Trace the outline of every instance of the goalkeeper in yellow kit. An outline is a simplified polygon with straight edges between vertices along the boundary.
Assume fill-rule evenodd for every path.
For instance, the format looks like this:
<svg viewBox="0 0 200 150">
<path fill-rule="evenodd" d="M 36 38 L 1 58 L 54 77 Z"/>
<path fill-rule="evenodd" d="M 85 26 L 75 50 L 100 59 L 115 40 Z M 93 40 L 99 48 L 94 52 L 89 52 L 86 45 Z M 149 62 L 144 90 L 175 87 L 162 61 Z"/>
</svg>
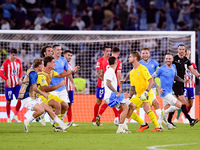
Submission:
<svg viewBox="0 0 200 150">
<path fill-rule="evenodd" d="M 151 109 L 152 102 L 153 98 L 153 93 L 151 89 L 153 85 L 153 81 L 151 76 L 147 68 L 139 63 L 141 57 L 139 52 L 132 52 L 129 57 L 129 64 L 130 62 L 133 66 L 133 68 L 131 71 L 129 76 L 130 76 L 131 87 L 130 94 L 132 97 L 135 93 L 136 92 L 137 93 L 135 97 L 131 98 L 130 101 L 136 105 L 136 110 L 138 110 L 142 107 L 149 117 L 153 123 L 155 127 L 155 129 L 150 131 L 153 132 L 162 132 L 162 130 L 159 125 L 155 114 L 154 113 Z M 135 120 L 139 123 L 141 124 L 140 129 L 136 132 L 143 132 L 144 130 L 149 128 L 149 125 L 145 122 L 134 112 L 133 113 L 131 116 L 131 118 Z"/>
<path fill-rule="evenodd" d="M 58 97 L 54 95 L 48 93 L 55 90 L 64 85 L 65 85 L 65 81 L 63 80 L 60 84 L 53 86 L 49 86 L 51 81 L 52 76 L 53 77 L 62 78 L 67 76 L 71 74 L 76 72 L 80 68 L 79 66 L 75 67 L 72 71 L 62 72 L 63 73 L 58 73 L 53 70 L 55 66 L 55 61 L 53 57 L 52 56 L 48 56 L 44 58 L 44 70 L 43 68 L 42 72 L 38 72 L 38 77 L 37 82 L 38 88 L 42 91 L 47 93 L 49 99 L 47 99 L 41 95 L 38 95 L 38 96 L 43 99 L 41 100 L 45 103 L 55 109 L 55 113 L 58 117 L 58 118 L 62 119 L 62 118 L 67 110 L 68 108 L 68 104 Z M 58 124 L 54 124 L 57 126 L 58 126 Z"/>
</svg>

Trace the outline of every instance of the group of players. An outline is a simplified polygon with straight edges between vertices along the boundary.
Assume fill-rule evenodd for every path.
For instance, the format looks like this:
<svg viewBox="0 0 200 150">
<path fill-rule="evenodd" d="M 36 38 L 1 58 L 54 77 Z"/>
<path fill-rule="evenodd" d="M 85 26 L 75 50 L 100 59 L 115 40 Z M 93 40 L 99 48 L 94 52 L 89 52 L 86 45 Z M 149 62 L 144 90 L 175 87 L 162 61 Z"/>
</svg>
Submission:
<svg viewBox="0 0 200 150">
<path fill-rule="evenodd" d="M 191 64 L 190 59 L 186 57 L 190 51 L 185 49 L 185 45 L 178 45 L 178 53 L 175 57 L 170 53 L 165 54 L 165 64 L 159 68 L 159 64 L 154 60 L 150 59 L 150 52 L 148 48 L 143 48 L 141 51 L 141 56 L 139 52 L 132 52 L 129 57 L 129 61 L 133 66 L 133 68 L 125 79 L 121 79 L 121 72 L 122 68 L 121 61 L 117 59 L 120 53 L 119 48 L 115 47 L 112 51 L 112 56 L 110 57 L 111 48 L 107 47 L 103 48 L 103 57 L 99 58 L 96 65 L 98 79 L 97 84 L 96 95 L 97 99 L 94 108 L 94 115 L 93 124 L 99 126 L 100 126 L 100 119 L 107 106 L 109 106 L 113 108 L 115 114 L 115 118 L 114 122 L 118 127 L 117 133 L 130 133 L 127 126 L 128 119 L 131 118 L 141 124 L 140 129 L 136 132 L 143 132 L 144 130 L 149 128 L 149 125 L 140 118 L 133 110 L 139 110 L 142 106 L 156 128 L 150 132 L 162 132 L 163 130 L 162 122 L 170 129 L 177 128 L 172 122 L 172 118 L 175 110 L 181 110 L 189 121 L 190 126 L 194 126 L 200 119 L 192 119 L 188 113 L 192 105 L 194 97 L 194 87 L 186 88 L 184 90 L 184 84 L 189 85 L 194 84 L 193 77 L 193 73 L 200 80 L 200 75 Z M 128 79 L 130 78 L 131 87 L 130 90 L 130 97 L 126 100 L 127 93 L 122 94 L 122 88 L 121 90 L 122 83 Z M 163 101 L 164 108 L 162 112 L 159 103 L 156 97 L 156 88 L 158 91 Z M 155 80 L 156 76 L 160 78 L 160 87 L 156 84 Z M 152 104 L 154 106 L 158 119 L 158 121 L 154 113 L 151 109 Z M 104 103 L 101 107 L 99 112 L 99 108 L 104 96 Z M 167 118 L 168 112 L 170 117 Z M 175 95 L 171 95 L 173 91 Z M 185 96 L 183 95 L 185 90 Z"/>
<path fill-rule="evenodd" d="M 19 99 L 16 108 L 16 112 L 13 118 L 16 122 L 19 122 L 17 115 L 19 111 L 21 104 L 26 108 L 35 111 L 30 118 L 24 120 L 24 128 L 27 133 L 30 124 L 33 120 L 37 118 L 41 115 L 43 126 L 45 123 L 43 117 L 46 111 L 54 122 L 53 127 L 54 131 L 59 132 L 64 132 L 66 128 L 67 128 L 73 124 L 71 106 L 73 102 L 73 93 L 72 91 L 76 89 L 72 76 L 72 74 L 79 70 L 81 68 L 77 65 L 72 71 L 70 62 L 72 55 L 72 51 L 67 50 L 64 53 L 65 58 L 61 56 L 62 50 L 60 45 L 55 45 L 53 46 L 44 46 L 41 50 L 41 54 L 43 58 L 34 59 L 33 64 L 30 69 L 28 69 L 24 77 L 22 75 L 23 70 L 22 69 L 21 61 L 16 58 L 17 54 L 17 49 L 11 49 L 10 54 L 10 58 L 5 61 L 2 66 L 0 71 L 0 75 L 5 81 L 5 95 L 7 102 L 6 106 L 7 110 L 7 114 L 8 118 L 6 122 L 11 123 L 10 114 L 10 104 L 14 94 L 17 99 Z M 63 120 L 67 112 L 68 118 L 68 124 L 63 123 L 62 119 Z M 66 89 L 65 83 L 71 88 Z M 66 80 L 63 79 L 67 76 Z"/>
<path fill-rule="evenodd" d="M 118 58 L 120 53 L 118 46 L 112 49 L 106 45 L 103 49 L 103 56 L 97 60 L 96 69 L 96 74 L 98 78 L 96 90 L 96 103 L 94 107 L 94 113 L 93 124 L 99 126 L 101 125 L 100 120 L 104 112 L 108 106 L 112 107 L 115 115 L 114 123 L 119 126 L 116 133 L 130 133 L 127 124 L 130 117 L 140 124 L 140 129 L 136 132 L 142 132 L 150 127 L 149 125 L 140 118 L 133 110 L 138 110 L 142 107 L 156 128 L 150 132 L 162 132 L 163 130 L 162 122 L 164 122 L 168 129 L 172 129 L 176 127 L 172 122 L 172 118 L 175 110 L 181 110 L 190 122 L 190 126 L 194 126 L 200 119 L 192 119 L 188 113 L 192 105 L 186 106 L 186 100 L 184 96 L 184 83 L 188 84 L 193 81 L 193 74 L 200 80 L 200 74 L 193 68 L 191 63 L 187 57 L 185 57 L 186 51 L 184 45 L 178 45 L 178 54 L 174 56 L 168 52 L 165 56 L 165 64 L 159 68 L 159 64 L 154 60 L 150 59 L 150 52 L 148 48 L 142 48 L 141 53 L 137 52 L 132 52 L 128 59 L 129 63 L 133 65 L 133 68 L 125 79 L 121 78 L 122 63 Z M 15 115 L 12 119 L 18 122 L 17 114 L 18 114 L 21 104 L 35 113 L 29 118 L 24 120 L 24 128 L 27 133 L 31 122 L 40 116 L 42 122 L 45 126 L 44 117 L 46 111 L 53 120 L 53 129 L 57 132 L 65 132 L 65 130 L 73 124 L 71 107 L 73 102 L 73 90 L 77 90 L 73 80 L 72 74 L 79 70 L 80 66 L 77 66 L 72 70 L 70 63 L 72 52 L 68 50 L 64 52 L 64 57 L 61 56 L 62 51 L 60 45 L 55 45 L 53 46 L 46 46 L 42 47 L 41 52 L 42 58 L 35 59 L 31 68 L 27 70 L 26 76 L 22 77 L 22 68 L 21 61 L 16 58 L 17 54 L 17 49 L 11 49 L 10 54 L 10 58 L 5 61 L 0 71 L 0 77 L 5 80 L 5 96 L 7 101 L 6 108 L 8 117 L 7 122 L 11 122 L 10 115 L 10 103 L 13 98 L 13 94 L 19 99 L 16 108 Z M 130 79 L 131 86 L 130 93 L 122 93 L 122 83 L 128 79 L 129 77 Z M 156 88 L 163 100 L 164 109 L 161 111 L 159 102 L 156 98 Z M 191 95 L 189 99 L 193 99 L 194 95 L 194 91 L 189 88 L 187 95 Z M 67 113 L 69 123 L 67 125 L 62 121 Z M 160 78 L 160 87 L 156 84 L 155 80 L 156 76 Z M 152 104 L 154 106 L 158 119 L 151 109 Z M 185 72 L 190 74 L 185 76 L 190 79 L 184 80 Z M 104 103 L 99 110 L 101 103 L 104 98 Z M 174 92 L 174 97 L 172 94 L 172 88 Z M 167 118 L 168 112 L 170 117 Z M 112 56 L 110 56 L 111 50 L 112 52 Z M 62 78 L 66 77 L 66 81 Z M 65 85 L 67 82 L 67 90 Z"/>
</svg>

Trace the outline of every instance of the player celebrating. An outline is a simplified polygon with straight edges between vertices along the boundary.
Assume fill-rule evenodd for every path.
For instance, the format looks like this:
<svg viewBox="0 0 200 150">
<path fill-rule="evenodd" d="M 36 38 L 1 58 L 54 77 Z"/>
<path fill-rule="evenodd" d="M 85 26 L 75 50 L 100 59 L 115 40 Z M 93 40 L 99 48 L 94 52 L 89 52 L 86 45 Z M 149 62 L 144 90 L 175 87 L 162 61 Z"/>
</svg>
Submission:
<svg viewBox="0 0 200 150">
<path fill-rule="evenodd" d="M 70 76 L 66 77 L 66 84 L 68 92 L 68 96 L 69 96 L 70 103 L 68 103 L 69 106 L 67 114 L 69 124 L 70 123 L 72 122 L 72 103 L 74 103 L 73 91 L 75 91 L 73 90 L 77 91 L 72 75 L 68 75 Z M 70 70 L 72 70 L 72 67 L 70 62 L 73 54 L 71 50 L 66 50 L 64 53 L 64 57 L 65 57 L 68 63 L 69 69 Z M 73 123 L 72 126 L 78 126 L 78 124 Z"/>
<path fill-rule="evenodd" d="M 117 67 L 117 60 L 115 57 L 111 57 L 108 59 L 109 67 L 104 74 L 105 92 L 105 98 L 104 96 L 105 101 L 108 105 L 112 107 L 114 106 L 119 109 L 119 107 L 122 111 L 120 116 L 120 120 L 117 132 L 115 133 L 130 133 L 130 132 L 127 127 L 125 120 L 125 118 L 129 119 L 133 111 L 136 106 L 127 99 L 124 99 L 124 94 L 122 94 L 119 92 L 117 92 L 117 83 L 118 83 L 115 72 Z"/>
<path fill-rule="evenodd" d="M 172 94 L 172 89 L 174 81 L 175 80 L 184 83 L 184 80 L 177 76 L 177 72 L 176 68 L 174 64 L 172 64 L 173 59 L 173 55 L 169 53 L 167 53 L 165 57 L 165 65 L 159 68 L 158 69 L 153 75 L 152 77 L 154 78 L 156 77 L 160 77 L 161 83 L 161 88 L 159 88 L 159 86 L 155 84 L 160 94 L 160 98 L 161 96 L 163 100 L 164 109 L 163 112 L 163 116 L 165 124 L 169 129 L 173 129 L 175 127 L 167 122 L 167 114 L 176 110 L 181 109 L 186 116 L 188 112 L 184 109 L 182 109 L 182 103 L 175 98 Z M 177 106 L 175 107 L 170 107 L 170 105 L 173 106 Z M 193 123 L 192 126 L 194 125 Z"/>
<path fill-rule="evenodd" d="M 56 73 L 62 73 L 65 69 L 65 71 L 73 73 L 74 72 L 69 70 L 69 69 L 67 60 L 63 57 L 61 56 L 62 50 L 60 45 L 54 45 L 53 47 L 53 51 L 54 55 L 53 56 L 56 64 L 55 67 L 54 71 L 58 72 Z M 68 96 L 67 89 L 66 91 L 66 87 L 65 85 L 59 88 L 54 91 L 50 92 L 52 94 L 57 96 L 67 103 L 68 104 L 70 102 Z M 58 78 L 52 77 L 52 79 L 50 85 L 50 86 L 54 86 L 59 84 L 59 83 L 65 79 L 61 78 Z M 78 66 L 73 69 L 77 68 L 81 68 Z M 72 121 L 71 123 L 73 123 Z"/>
<path fill-rule="evenodd" d="M 17 99 L 19 92 L 19 91 L 21 87 L 23 71 L 22 69 L 22 65 L 20 60 L 16 58 L 17 56 L 17 50 L 15 49 L 11 49 L 10 52 L 10 58 L 5 61 L 4 62 L 0 70 L 0 77 L 5 80 L 5 96 L 7 101 L 6 105 L 7 117 L 7 122 L 10 123 L 11 123 L 10 114 L 10 110 L 11 110 L 10 106 L 11 104 L 11 100 L 13 100 L 13 93 Z M 19 99 L 16 106 L 16 108 L 15 113 L 13 119 L 14 120 L 18 123 L 19 123 L 19 121 L 17 115 L 20 109 L 21 105 L 21 101 Z"/>
<path fill-rule="evenodd" d="M 49 45 L 45 46 L 44 45 L 41 49 L 41 54 L 42 58 L 49 56 L 52 56 L 53 55 L 53 51 L 51 46 Z"/>
<path fill-rule="evenodd" d="M 150 52 L 148 48 L 143 48 L 141 52 L 142 61 L 141 59 L 139 63 L 145 66 L 148 70 L 151 75 L 159 68 L 159 65 L 157 61 L 150 59 Z M 162 125 L 162 116 L 160 106 L 158 100 L 156 98 L 156 88 L 153 86 L 152 90 L 154 95 L 153 98 L 153 100 L 152 105 L 154 106 L 156 113 L 158 116 L 159 117 L 158 122 L 161 128 L 163 128 Z"/>
<path fill-rule="evenodd" d="M 67 129 L 67 125 L 60 120 L 53 112 L 52 109 L 43 102 L 42 103 L 41 98 L 36 98 L 36 93 L 37 93 L 44 96 L 47 99 L 45 100 L 49 99 L 48 95 L 45 93 L 44 93 L 37 88 L 37 79 L 38 77 L 37 72 L 40 72 L 44 66 L 43 60 L 41 59 L 35 59 L 33 62 L 33 67 L 30 68 L 27 72 L 24 79 L 23 80 L 22 86 L 20 90 L 18 98 L 22 101 L 22 105 L 26 108 L 30 110 L 35 111 L 29 119 L 25 119 L 24 122 L 24 128 L 25 132 L 29 132 L 28 128 L 33 120 L 39 116 L 44 113 L 44 111 L 48 112 L 48 113 L 53 120 L 59 124 L 61 129 L 63 130 Z"/>
<path fill-rule="evenodd" d="M 105 89 L 104 91 L 103 78 L 103 63 L 105 59 L 110 57 L 111 48 L 109 46 L 105 46 L 103 49 L 103 57 L 102 57 L 97 60 L 96 67 L 96 76 L 98 77 L 97 81 L 96 92 L 96 103 L 94 107 L 94 117 L 92 121 L 94 126 L 95 124 L 96 126 L 96 118 L 98 114 L 100 105 L 101 105 L 103 97 L 104 97 Z"/>
<path fill-rule="evenodd" d="M 177 69 L 177 74 L 181 79 L 185 79 L 184 78 L 186 67 L 190 70 L 192 74 L 194 74 L 199 80 L 200 78 L 200 74 L 193 68 L 191 63 L 185 55 L 185 46 L 182 44 L 181 43 L 178 47 L 178 55 L 174 56 L 174 59 L 173 64 L 175 64 Z M 183 83 L 176 81 L 175 82 L 173 85 L 173 90 L 176 98 L 182 103 L 182 108 L 181 106 L 182 111 L 187 111 L 186 105 L 186 101 L 184 95 L 184 83 Z M 198 122 L 200 120 L 198 119 L 192 119 L 188 113 L 186 116 L 189 121 L 191 126 L 192 126 Z M 168 118 L 168 122 L 175 126 L 172 122 L 172 119 L 174 112 L 170 112 Z"/>
<path fill-rule="evenodd" d="M 131 102 L 136 105 L 136 110 L 138 110 L 143 106 L 144 111 L 145 111 L 153 123 L 155 127 L 155 129 L 150 131 L 153 132 L 162 132 L 162 130 L 159 125 L 156 117 L 154 113 L 151 109 L 151 106 L 153 98 L 153 93 L 151 87 L 152 89 L 153 84 L 153 80 L 147 68 L 139 63 L 141 57 L 139 53 L 140 52 L 132 52 L 129 57 L 129 64 L 130 62 L 133 66 L 133 68 L 130 72 L 130 76 L 131 88 L 130 92 L 131 96 L 132 97 L 135 92 L 137 93 L 136 96 L 130 99 Z M 143 132 L 144 130 L 149 128 L 149 125 L 139 118 L 137 114 L 133 112 L 134 113 L 130 116 L 139 123 L 141 124 L 140 128 L 141 129 L 136 132 Z"/>
<path fill-rule="evenodd" d="M 120 51 L 118 47 L 114 47 L 112 51 L 112 56 L 116 58 L 117 59 L 117 67 L 115 71 L 115 72 L 117 79 L 117 92 L 118 90 L 121 94 L 122 92 L 122 87 L 121 82 L 119 82 L 121 79 L 121 75 L 122 65 L 120 60 L 118 59 L 117 58 L 119 57 Z M 101 106 L 99 114 L 96 118 L 96 123 L 98 127 L 100 124 L 100 119 L 102 115 L 108 106 L 107 103 L 105 103 Z M 115 107 L 113 107 L 113 110 L 115 114 L 115 119 L 114 121 L 115 125 L 118 125 L 119 121 L 119 119 L 121 111 L 117 111 Z M 108 58 L 104 60 L 103 67 L 102 66 L 103 70 L 104 74 L 109 67 Z"/>
</svg>

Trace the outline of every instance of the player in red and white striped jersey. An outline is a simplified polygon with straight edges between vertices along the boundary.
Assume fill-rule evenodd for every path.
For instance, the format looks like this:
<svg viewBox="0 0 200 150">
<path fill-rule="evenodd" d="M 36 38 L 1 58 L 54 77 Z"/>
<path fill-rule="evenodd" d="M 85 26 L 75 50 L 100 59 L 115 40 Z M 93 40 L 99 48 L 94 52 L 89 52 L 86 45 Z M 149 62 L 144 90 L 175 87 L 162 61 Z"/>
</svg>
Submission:
<svg viewBox="0 0 200 150">
<path fill-rule="evenodd" d="M 17 56 L 17 50 L 15 49 L 11 49 L 10 52 L 10 58 L 5 61 L 2 66 L 0 70 L 0 77 L 5 80 L 5 95 L 7 102 L 6 106 L 7 116 L 8 119 L 7 120 L 8 123 L 11 123 L 10 114 L 10 110 L 11 110 L 10 106 L 11 104 L 11 100 L 13 100 L 13 93 L 17 99 L 18 97 L 19 91 L 21 87 L 23 71 L 22 69 L 22 65 L 20 60 L 16 58 Z M 19 99 L 16 106 L 15 116 L 14 114 L 13 120 L 14 120 L 18 123 L 19 121 L 17 115 L 21 106 L 21 102 Z"/>
<path fill-rule="evenodd" d="M 72 123 L 72 103 L 74 103 L 73 91 L 75 91 L 73 90 L 77 91 L 75 84 L 73 80 L 72 74 L 67 77 L 66 78 L 66 85 L 68 93 L 68 98 L 69 96 L 70 103 L 68 103 L 69 107 L 67 112 L 68 122 L 68 123 Z M 72 70 L 72 67 L 70 62 L 73 54 L 74 53 L 70 50 L 66 50 L 64 53 L 64 57 L 65 57 L 68 63 L 69 70 Z M 78 126 L 78 124 L 73 123 L 72 126 Z"/>
<path fill-rule="evenodd" d="M 121 80 L 121 76 L 122 64 L 120 60 L 116 58 L 118 58 L 119 57 L 120 51 L 118 47 L 114 47 L 112 51 L 112 56 L 114 56 L 117 60 L 117 67 L 115 71 L 116 76 L 117 80 L 117 91 L 120 93 L 122 93 L 122 86 L 120 82 L 119 81 Z M 100 124 L 100 119 L 102 115 L 107 108 L 108 106 L 106 102 L 101 106 L 99 113 L 98 117 L 97 115 L 96 123 L 97 125 Z M 118 125 L 121 112 L 121 110 L 117 111 L 115 107 L 113 107 L 113 110 L 115 114 L 115 118 L 114 123 L 116 125 Z M 106 58 L 104 61 L 103 66 L 103 72 L 105 73 L 106 71 L 109 67 L 108 59 L 110 58 Z"/>
<path fill-rule="evenodd" d="M 104 90 L 103 77 L 103 67 L 102 69 L 104 61 L 104 60 L 109 57 L 110 57 L 111 48 L 109 46 L 105 46 L 103 49 L 103 57 L 102 57 L 97 60 L 96 67 L 96 76 L 98 77 L 97 81 L 96 92 L 96 103 L 94 107 L 94 116 L 93 121 L 92 119 L 94 125 L 96 125 L 96 118 L 98 114 L 100 105 L 101 105 L 102 101 L 103 97 L 104 99 L 105 88 Z"/>
</svg>

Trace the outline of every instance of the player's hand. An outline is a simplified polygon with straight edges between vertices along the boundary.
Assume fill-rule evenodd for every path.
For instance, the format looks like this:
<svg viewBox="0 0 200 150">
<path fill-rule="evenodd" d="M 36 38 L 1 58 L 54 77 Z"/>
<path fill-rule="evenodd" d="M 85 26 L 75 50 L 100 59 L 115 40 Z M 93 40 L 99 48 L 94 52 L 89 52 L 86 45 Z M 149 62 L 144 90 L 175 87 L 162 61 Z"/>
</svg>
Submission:
<svg viewBox="0 0 200 150">
<path fill-rule="evenodd" d="M 73 70 L 73 73 L 76 73 L 79 69 L 80 71 L 80 66 L 76 66 Z"/>
<path fill-rule="evenodd" d="M 184 83 L 188 84 L 186 83 L 190 83 L 190 80 L 189 79 L 185 79 L 184 82 Z"/>
<path fill-rule="evenodd" d="M 74 85 L 76 84 L 72 84 L 72 87 L 73 91 L 78 91 L 76 86 Z"/>
<path fill-rule="evenodd" d="M 146 100 L 147 98 L 148 91 L 146 89 L 145 92 L 139 97 L 141 101 L 142 100 Z"/>
<path fill-rule="evenodd" d="M 10 83 L 9 79 L 6 80 L 8 87 L 11 87 L 11 81 Z"/>
<path fill-rule="evenodd" d="M 122 94 L 118 92 L 116 94 L 117 98 L 118 97 Z"/>
<path fill-rule="evenodd" d="M 164 93 L 164 89 L 160 88 L 157 89 L 160 94 L 163 94 Z"/>
<path fill-rule="evenodd" d="M 120 82 L 121 84 L 126 81 L 125 79 L 121 79 Z"/>
<path fill-rule="evenodd" d="M 65 81 L 66 80 L 62 80 L 59 85 L 60 85 L 60 87 L 64 86 L 66 84 Z"/>
<path fill-rule="evenodd" d="M 49 99 L 48 94 L 44 93 L 43 92 L 43 96 L 48 100 Z"/>
<path fill-rule="evenodd" d="M 129 98 L 130 96 L 131 95 L 127 92 L 125 93 L 124 94 L 125 98 Z"/>
</svg>

